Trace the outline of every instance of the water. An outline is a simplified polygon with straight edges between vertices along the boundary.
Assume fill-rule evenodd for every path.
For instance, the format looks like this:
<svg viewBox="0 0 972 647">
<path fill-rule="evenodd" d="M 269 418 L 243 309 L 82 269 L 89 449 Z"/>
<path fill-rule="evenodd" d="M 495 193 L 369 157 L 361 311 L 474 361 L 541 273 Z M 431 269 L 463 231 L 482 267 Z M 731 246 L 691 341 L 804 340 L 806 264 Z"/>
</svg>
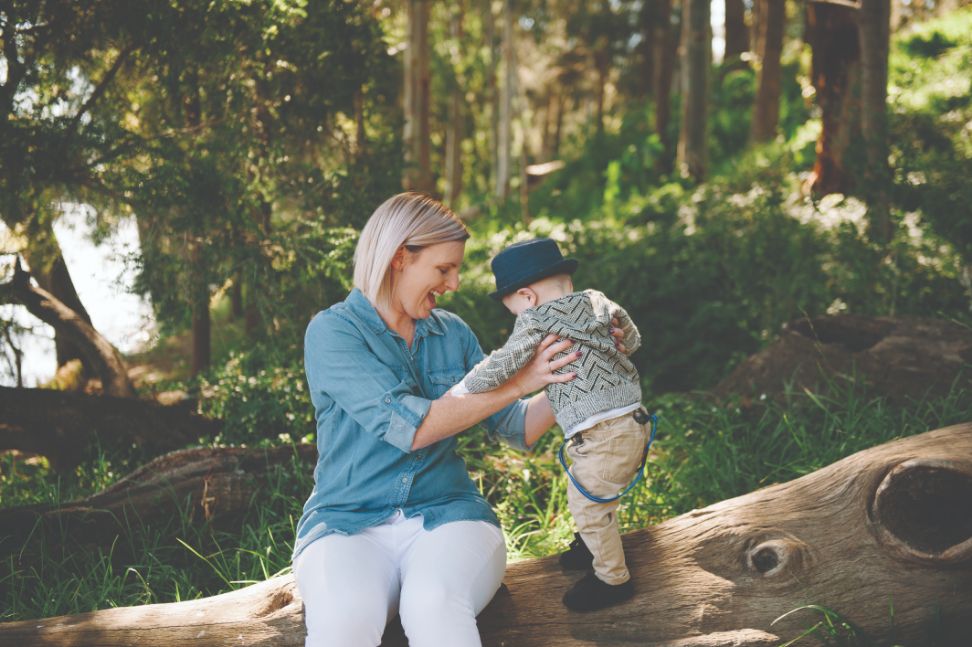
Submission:
<svg viewBox="0 0 972 647">
<path fill-rule="evenodd" d="M 136 269 L 134 263 L 139 251 L 137 226 L 133 217 L 121 221 L 112 234 L 98 246 L 91 241 L 90 208 L 84 205 L 65 205 L 62 216 L 55 222 L 54 230 L 70 273 L 81 300 L 91 317 L 93 326 L 123 353 L 139 350 L 154 340 L 156 328 L 149 300 L 131 292 Z M 31 331 L 15 335 L 14 342 L 23 352 L 23 378 L 25 386 L 36 386 L 51 379 L 56 369 L 53 329 L 31 315 L 22 305 L 0 305 L 0 320 L 13 321 Z M 11 365 L 12 354 L 5 340 L 0 340 L 0 386 L 15 386 L 16 378 Z"/>
</svg>

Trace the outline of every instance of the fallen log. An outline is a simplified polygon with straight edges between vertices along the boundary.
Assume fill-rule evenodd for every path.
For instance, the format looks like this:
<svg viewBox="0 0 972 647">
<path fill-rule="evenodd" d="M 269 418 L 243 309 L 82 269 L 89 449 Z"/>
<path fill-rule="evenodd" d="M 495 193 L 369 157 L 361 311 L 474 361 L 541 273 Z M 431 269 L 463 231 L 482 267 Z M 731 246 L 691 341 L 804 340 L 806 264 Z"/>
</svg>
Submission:
<svg viewBox="0 0 972 647">
<path fill-rule="evenodd" d="M 951 322 L 932 319 L 839 315 L 798 319 L 786 324 L 777 340 L 739 365 L 712 390 L 717 396 L 740 395 L 744 397 L 779 396 L 787 385 L 799 393 L 806 388 L 818 393 L 826 380 L 851 379 L 867 387 L 870 392 L 895 400 L 920 399 L 928 395 L 943 396 L 956 386 L 972 392 L 972 372 L 967 368 L 972 362 L 972 330 Z"/>
<path fill-rule="evenodd" d="M 55 468 L 61 470 L 73 467 L 84 458 L 86 449 L 96 440 L 102 447 L 137 448 L 142 455 L 154 456 L 214 437 L 221 428 L 221 423 L 194 413 L 190 408 L 181 405 L 165 406 L 149 400 L 92 395 L 43 389 L 0 387 L 0 451 L 11 449 L 47 456 Z"/>
<path fill-rule="evenodd" d="M 637 593 L 631 601 L 593 614 L 568 613 L 559 600 L 578 575 L 562 573 L 553 557 L 510 564 L 504 586 L 478 620 L 485 644 L 499 646 L 549 646 L 634 645 L 661 647 L 767 647 L 795 637 L 818 620 L 809 609 L 782 616 L 812 602 L 836 610 L 858 629 L 858 639 L 883 644 L 926 644 L 931 635 L 941 647 L 967 647 L 972 636 L 972 423 L 936 430 L 866 450 L 803 477 L 696 510 L 623 538 Z M 214 597 L 187 602 L 105 610 L 72 616 L 0 624 L 0 643 L 15 645 L 50 646 L 258 645 L 296 647 L 303 644 L 302 604 L 290 575 Z M 390 628 L 382 645 L 404 645 L 400 632 Z"/>
<path fill-rule="evenodd" d="M 313 444 L 268 449 L 250 448 L 198 448 L 172 452 L 153 460 L 104 490 L 84 499 L 60 505 L 30 505 L 0 510 L 0 556 L 11 552 L 30 553 L 29 546 L 23 546 L 28 539 L 88 548 L 99 546 L 107 551 L 118 536 L 124 536 L 134 528 L 151 526 L 157 533 L 177 532 L 182 522 L 208 522 L 215 528 L 236 528 L 252 500 L 266 484 L 273 470 L 293 466 L 310 473 L 316 459 L 316 448 Z"/>
</svg>

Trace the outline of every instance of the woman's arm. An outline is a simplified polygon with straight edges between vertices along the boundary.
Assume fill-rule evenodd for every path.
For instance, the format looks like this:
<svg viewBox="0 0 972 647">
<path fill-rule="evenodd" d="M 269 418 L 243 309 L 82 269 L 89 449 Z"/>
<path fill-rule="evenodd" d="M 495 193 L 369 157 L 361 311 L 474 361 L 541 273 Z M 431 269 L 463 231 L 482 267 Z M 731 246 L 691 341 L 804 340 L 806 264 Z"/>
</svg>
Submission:
<svg viewBox="0 0 972 647">
<path fill-rule="evenodd" d="M 539 438 L 551 428 L 556 421 L 551 405 L 545 391 L 531 398 L 528 403 L 525 424 L 525 443 L 528 448 L 532 448 Z"/>
<path fill-rule="evenodd" d="M 414 435 L 412 450 L 417 450 L 454 435 L 480 422 L 515 401 L 552 383 L 569 381 L 575 377 L 574 373 L 556 374 L 556 370 L 576 360 L 578 356 L 575 352 L 558 359 L 552 359 L 555 355 L 568 349 L 574 343 L 570 340 L 557 341 L 556 335 L 548 335 L 538 346 L 532 360 L 503 385 L 491 391 L 475 394 L 469 393 L 458 395 L 449 392 L 432 402 L 427 414 Z M 526 428 L 526 442 L 529 447 L 554 421 L 544 394 L 540 394 L 528 402 Z M 546 421 L 546 428 L 539 428 Z"/>
</svg>

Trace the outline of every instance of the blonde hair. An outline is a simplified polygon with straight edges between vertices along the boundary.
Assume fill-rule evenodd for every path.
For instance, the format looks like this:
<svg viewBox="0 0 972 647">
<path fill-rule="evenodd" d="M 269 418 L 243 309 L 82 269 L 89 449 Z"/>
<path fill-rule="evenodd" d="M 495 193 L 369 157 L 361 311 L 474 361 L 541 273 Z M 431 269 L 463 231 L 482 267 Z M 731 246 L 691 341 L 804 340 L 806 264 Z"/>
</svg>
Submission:
<svg viewBox="0 0 972 647">
<path fill-rule="evenodd" d="M 468 230 L 455 213 L 439 201 L 427 195 L 414 192 L 399 193 L 388 199 L 375 210 L 363 228 L 355 250 L 353 284 L 377 307 L 388 307 L 393 291 L 391 265 L 396 252 L 404 246 L 414 253 L 425 247 L 445 242 L 464 241 L 469 238 Z"/>
</svg>

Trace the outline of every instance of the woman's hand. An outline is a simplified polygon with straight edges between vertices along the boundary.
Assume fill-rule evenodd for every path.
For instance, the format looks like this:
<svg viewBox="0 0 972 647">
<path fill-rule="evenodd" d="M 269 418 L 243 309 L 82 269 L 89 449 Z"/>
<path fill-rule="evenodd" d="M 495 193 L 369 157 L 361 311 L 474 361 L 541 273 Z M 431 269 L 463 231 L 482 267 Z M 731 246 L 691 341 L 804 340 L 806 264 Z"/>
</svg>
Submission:
<svg viewBox="0 0 972 647">
<path fill-rule="evenodd" d="M 539 390 L 552 383 L 565 382 L 572 380 L 577 376 L 575 372 L 556 373 L 559 369 L 571 363 L 581 356 L 582 351 L 577 351 L 555 359 L 556 355 L 569 349 L 575 343 L 569 339 L 559 340 L 555 334 L 549 334 L 538 345 L 533 358 L 509 380 L 510 384 L 515 386 L 522 396 Z"/>
</svg>

